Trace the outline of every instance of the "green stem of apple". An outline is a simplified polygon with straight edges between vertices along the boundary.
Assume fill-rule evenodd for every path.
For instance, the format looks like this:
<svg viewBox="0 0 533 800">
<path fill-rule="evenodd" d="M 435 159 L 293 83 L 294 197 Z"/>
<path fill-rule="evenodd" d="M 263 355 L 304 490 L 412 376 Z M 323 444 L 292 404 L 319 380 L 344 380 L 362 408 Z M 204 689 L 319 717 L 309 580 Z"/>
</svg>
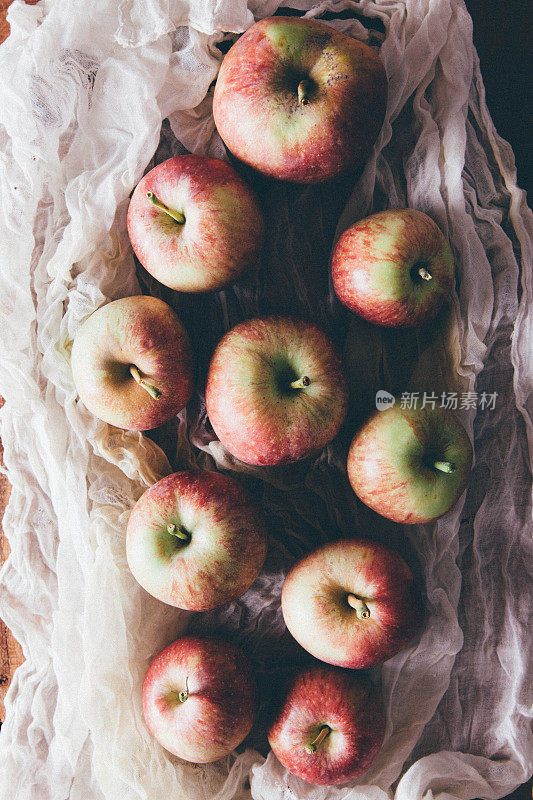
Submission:
<svg viewBox="0 0 533 800">
<path fill-rule="evenodd" d="M 444 473 L 449 474 L 455 471 L 456 467 L 454 463 L 449 461 L 433 461 L 433 467 L 438 470 Z"/>
<path fill-rule="evenodd" d="M 185 542 L 189 542 L 191 538 L 190 533 L 180 526 L 178 526 L 174 523 L 168 523 L 167 526 L 167 531 L 181 540 Z"/>
<path fill-rule="evenodd" d="M 290 387 L 293 389 L 300 389 L 309 386 L 311 382 L 308 376 L 305 375 L 295 380 L 290 383 Z"/>
<path fill-rule="evenodd" d="M 371 615 L 370 610 L 363 600 L 350 592 L 347 596 L 347 601 L 349 606 L 355 610 L 357 615 L 358 619 L 363 620 L 369 619 Z"/>
<path fill-rule="evenodd" d="M 148 191 L 146 195 L 153 205 L 166 213 L 171 217 L 179 224 L 181 225 L 185 223 L 185 216 L 181 212 L 171 209 L 158 198 L 152 191 Z"/>
<path fill-rule="evenodd" d="M 331 732 L 331 728 L 327 725 L 323 725 L 314 740 L 309 744 L 305 748 L 306 752 L 310 754 L 315 753 L 318 747 Z"/>
<path fill-rule="evenodd" d="M 130 365 L 129 370 L 130 373 L 136 382 L 144 389 L 155 399 L 159 399 L 162 395 L 161 391 L 152 385 L 147 382 L 141 375 L 138 368 L 134 365 Z"/>
<path fill-rule="evenodd" d="M 297 91 L 298 97 L 298 105 L 307 105 L 309 102 L 309 97 L 308 95 L 312 85 L 310 81 L 303 79 L 298 85 Z"/>
<path fill-rule="evenodd" d="M 187 700 L 189 696 L 188 683 L 188 675 L 186 678 L 186 686 L 185 690 L 181 690 L 178 694 L 178 700 L 182 703 L 183 703 Z"/>
<path fill-rule="evenodd" d="M 432 275 L 429 272 L 425 267 L 420 267 L 418 270 L 418 274 L 423 280 L 428 281 L 432 279 Z"/>
</svg>

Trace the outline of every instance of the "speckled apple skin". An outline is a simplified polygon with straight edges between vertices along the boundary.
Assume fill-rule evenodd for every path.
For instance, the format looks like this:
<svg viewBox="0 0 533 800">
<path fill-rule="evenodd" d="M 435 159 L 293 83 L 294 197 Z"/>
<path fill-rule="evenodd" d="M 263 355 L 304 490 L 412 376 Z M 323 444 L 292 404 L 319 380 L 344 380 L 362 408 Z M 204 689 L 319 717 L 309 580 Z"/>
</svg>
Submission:
<svg viewBox="0 0 533 800">
<path fill-rule="evenodd" d="M 277 758 L 291 773 L 314 785 L 333 785 L 349 781 L 364 773 L 375 759 L 382 745 L 385 732 L 385 714 L 381 696 L 364 675 L 324 664 L 315 664 L 300 671 L 292 678 L 273 723 L 268 730 L 268 740 Z M 304 748 L 313 741 L 323 725 L 328 725 L 332 730 L 312 754 Z"/>
<path fill-rule="evenodd" d="M 378 513 L 398 523 L 411 524 L 422 524 L 433 521 L 448 511 L 466 488 L 472 465 L 473 454 L 471 442 L 466 431 L 454 413 L 438 406 L 403 410 L 398 402 L 394 406 L 371 416 L 356 434 L 350 446 L 347 463 L 348 477 L 354 491 L 363 502 Z M 430 453 L 438 460 L 450 460 L 455 466 L 455 471 L 449 474 L 430 468 L 424 460 Z"/>
<path fill-rule="evenodd" d="M 175 290 L 190 292 L 212 291 L 236 280 L 244 270 L 256 263 L 264 238 L 264 225 L 262 213 L 253 192 L 230 165 L 219 159 L 201 155 L 182 155 L 167 160 L 155 167 L 143 177 L 134 191 L 128 210 L 127 223 L 130 240 L 137 257 L 150 274 L 163 284 Z M 181 225 L 147 198 L 148 190 L 169 207 L 185 215 L 185 222 Z"/>
<path fill-rule="evenodd" d="M 452 290 L 454 282 L 454 264 L 450 246 L 435 222 L 427 215 L 415 209 L 390 209 L 373 215 L 353 224 L 341 235 L 334 248 L 332 258 L 332 278 L 335 291 L 342 303 L 368 321 L 381 326 L 407 328 L 421 325 L 435 316 Z M 431 280 L 425 280 L 411 271 L 416 264 L 424 266 L 432 276 Z"/>
<path fill-rule="evenodd" d="M 282 592 L 282 609 L 285 622 L 290 632 L 300 645 L 318 659 L 342 667 L 358 669 L 372 667 L 393 656 L 407 645 L 418 634 L 423 618 L 421 598 L 414 584 L 411 571 L 398 554 L 379 544 L 362 539 L 350 539 L 330 543 L 314 551 L 295 564 L 286 577 Z M 349 592 L 362 599 L 370 611 L 370 618 L 361 620 L 346 599 Z"/>
<path fill-rule="evenodd" d="M 206 405 L 209 418 L 218 437 L 230 453 L 246 463 L 258 465 L 271 465 L 296 461 L 319 451 L 338 433 L 346 414 L 347 406 L 347 387 L 340 359 L 324 332 L 314 324 L 290 317 L 267 317 L 248 320 L 236 326 L 225 335 L 217 347 L 210 363 L 206 388 Z M 305 375 L 311 380 L 305 389 L 280 392 L 276 378 L 286 367 L 294 378 Z"/>
<path fill-rule="evenodd" d="M 166 750 L 187 761 L 202 763 L 213 762 L 227 755 L 239 745 L 251 729 L 256 713 L 256 686 L 250 663 L 242 651 L 230 642 L 214 637 L 185 636 L 167 647 L 154 658 L 145 676 L 142 691 L 143 714 L 150 732 Z M 189 695 L 183 703 L 177 699 L 177 693 L 188 690 Z"/>
<path fill-rule="evenodd" d="M 216 83 L 213 104 L 213 113 L 217 129 L 230 151 L 243 162 L 268 175 L 279 179 L 305 183 L 325 181 L 362 164 L 368 156 L 382 126 L 386 109 L 387 81 L 383 65 L 378 55 L 369 47 L 316 20 L 281 17 L 272 17 L 257 22 L 242 35 L 225 56 Z M 313 88 L 306 106 L 298 103 L 297 85 L 302 78 L 313 81 Z"/>
<path fill-rule="evenodd" d="M 147 430 L 157 427 L 178 413 L 190 399 L 193 391 L 193 355 L 188 335 L 177 316 L 167 304 L 156 298 L 140 295 L 113 301 L 95 311 L 82 325 L 75 336 L 71 356 L 71 365 L 74 381 L 81 400 L 95 416 L 117 427 L 132 430 Z M 130 364 L 136 365 L 145 379 L 161 391 L 161 398 L 155 399 L 136 383 L 129 371 Z"/>
<path fill-rule="evenodd" d="M 128 564 L 136 580 L 152 595 L 166 603 L 186 610 L 203 611 L 213 609 L 238 597 L 246 591 L 260 572 L 267 551 L 267 530 L 259 510 L 248 494 L 230 477 L 218 473 L 198 470 L 174 473 L 160 480 L 146 491 L 137 502 L 128 521 L 126 543 Z M 184 544 L 167 530 L 168 523 L 183 527 L 190 535 L 190 541 Z"/>
</svg>

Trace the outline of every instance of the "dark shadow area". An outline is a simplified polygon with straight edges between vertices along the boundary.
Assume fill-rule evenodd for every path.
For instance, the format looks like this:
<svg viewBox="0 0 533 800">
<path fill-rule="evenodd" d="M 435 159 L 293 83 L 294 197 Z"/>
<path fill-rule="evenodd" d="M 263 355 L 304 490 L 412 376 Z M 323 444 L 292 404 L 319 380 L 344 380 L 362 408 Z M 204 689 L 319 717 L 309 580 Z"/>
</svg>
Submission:
<svg viewBox="0 0 533 800">
<path fill-rule="evenodd" d="M 533 16 L 531 3 L 526 0 L 513 0 L 503 3 L 492 0 L 466 0 L 466 6 L 473 20 L 473 36 L 480 60 L 481 71 L 486 91 L 487 104 L 498 133 L 512 145 L 516 160 L 519 186 L 527 191 L 530 207 L 533 188 L 533 154 L 531 146 L 532 92 L 532 73 L 531 42 L 533 34 Z"/>
</svg>

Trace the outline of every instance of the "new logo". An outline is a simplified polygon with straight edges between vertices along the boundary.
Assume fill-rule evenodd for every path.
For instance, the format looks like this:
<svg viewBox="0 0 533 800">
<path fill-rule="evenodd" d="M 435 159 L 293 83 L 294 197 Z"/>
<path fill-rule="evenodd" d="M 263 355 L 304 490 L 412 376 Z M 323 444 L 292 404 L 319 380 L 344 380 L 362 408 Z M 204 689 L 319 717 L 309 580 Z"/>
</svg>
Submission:
<svg viewBox="0 0 533 800">
<path fill-rule="evenodd" d="M 377 410 L 382 411 L 393 406 L 395 402 L 395 397 L 387 391 L 383 390 L 377 390 L 375 401 Z"/>
</svg>

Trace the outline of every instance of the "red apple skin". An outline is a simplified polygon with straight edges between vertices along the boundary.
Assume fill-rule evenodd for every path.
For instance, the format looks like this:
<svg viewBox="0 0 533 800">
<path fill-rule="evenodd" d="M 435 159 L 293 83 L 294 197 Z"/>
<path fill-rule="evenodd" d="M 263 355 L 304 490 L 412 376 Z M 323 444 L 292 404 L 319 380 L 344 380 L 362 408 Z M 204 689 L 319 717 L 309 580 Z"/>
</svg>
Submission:
<svg viewBox="0 0 533 800">
<path fill-rule="evenodd" d="M 433 521 L 447 512 L 458 499 L 466 487 L 472 466 L 473 452 L 467 432 L 452 412 L 437 406 L 414 409 L 402 409 L 398 403 L 392 407 L 373 414 L 355 435 L 348 453 L 347 468 L 350 484 L 361 501 L 381 515 L 401 524 L 423 524 Z M 454 471 L 448 474 L 431 466 L 432 461 L 446 461 L 454 464 Z"/>
<path fill-rule="evenodd" d="M 142 691 L 143 714 L 150 732 L 165 749 L 184 760 L 199 763 L 213 762 L 227 755 L 241 743 L 251 729 L 256 713 L 256 686 L 250 663 L 242 651 L 230 642 L 214 637 L 185 636 L 167 647 L 154 658 L 145 676 Z M 178 692 L 189 692 L 184 702 L 179 700 Z"/>
<path fill-rule="evenodd" d="M 206 611 L 217 607 L 238 597 L 246 591 L 260 572 L 267 551 L 267 533 L 265 524 L 258 509 L 249 496 L 233 479 L 220 473 L 196 470 L 171 474 L 150 487 L 137 502 L 128 521 L 126 543 L 128 564 L 136 580 L 152 595 L 165 603 L 190 611 Z M 182 541 L 166 529 L 169 523 L 185 529 L 190 536 L 189 540 Z"/>
<path fill-rule="evenodd" d="M 406 328 L 418 326 L 434 317 L 452 290 L 454 282 L 454 267 L 452 254 L 448 242 L 434 221 L 424 213 L 413 209 L 390 209 L 373 215 L 354 224 L 341 235 L 334 248 L 332 259 L 332 278 L 335 291 L 342 303 L 369 322 L 382 326 Z M 417 271 L 422 266 L 432 277 L 425 281 Z"/>
<path fill-rule="evenodd" d="M 238 159 L 269 176 L 283 180 L 310 183 L 325 181 L 362 164 L 367 158 L 382 126 L 386 109 L 387 81 L 381 59 L 371 48 L 315 20 L 273 16 L 257 22 L 240 37 L 225 56 L 215 86 L 213 112 L 217 129 L 228 148 Z M 312 81 L 306 104 L 298 103 L 298 83 L 303 79 Z"/>
<path fill-rule="evenodd" d="M 410 570 L 398 554 L 380 544 L 362 539 L 350 539 L 329 543 L 307 555 L 294 565 L 286 577 L 282 592 L 282 611 L 287 628 L 300 645 L 315 657 L 330 664 L 353 669 L 369 668 L 381 663 L 401 650 L 417 635 L 423 620 L 422 604 Z M 350 606 L 347 599 L 350 594 L 363 600 L 369 613 L 369 618 L 360 619 L 356 610 Z"/>
<path fill-rule="evenodd" d="M 248 320 L 237 325 L 225 335 L 215 350 L 209 369 L 205 396 L 208 416 L 218 437 L 230 453 L 246 463 L 257 465 L 272 465 L 297 461 L 321 450 L 339 431 L 347 411 L 347 387 L 340 359 L 324 332 L 314 324 L 290 317 L 267 317 Z M 288 389 L 289 381 L 303 376 L 309 377 L 310 385 L 300 389 Z M 282 390 L 279 381 L 283 381 Z"/>
<path fill-rule="evenodd" d="M 186 292 L 214 291 L 236 280 L 246 268 L 254 264 L 260 252 L 264 237 L 264 223 L 262 214 L 253 192 L 230 165 L 219 159 L 201 155 L 183 155 L 166 160 L 148 172 L 136 187 L 130 202 L 127 219 L 128 232 L 132 246 L 139 260 L 149 273 L 163 284 L 175 290 Z M 151 192 L 167 206 L 185 215 L 185 222 L 181 224 L 151 202 L 146 193 Z"/>
<path fill-rule="evenodd" d="M 293 677 L 275 719 L 268 732 L 268 740 L 277 758 L 290 772 L 308 783 L 319 785 L 333 785 L 353 780 L 367 770 L 375 759 L 382 745 L 385 732 L 385 714 L 381 696 L 364 675 L 324 664 L 315 664 L 303 669 Z M 307 753 L 306 746 L 312 743 L 323 725 L 328 725 L 331 730 L 323 741 L 316 746 L 315 752 Z"/>
<path fill-rule="evenodd" d="M 178 317 L 168 305 L 157 298 L 139 295 L 113 301 L 95 311 L 82 325 L 75 336 L 71 356 L 71 364 L 74 381 L 82 402 L 97 417 L 120 428 L 142 431 L 155 428 L 176 415 L 190 399 L 194 388 L 192 347 L 186 331 Z M 137 383 L 129 372 L 130 365 L 135 365 L 143 378 L 162 393 L 157 400 Z"/>
</svg>

